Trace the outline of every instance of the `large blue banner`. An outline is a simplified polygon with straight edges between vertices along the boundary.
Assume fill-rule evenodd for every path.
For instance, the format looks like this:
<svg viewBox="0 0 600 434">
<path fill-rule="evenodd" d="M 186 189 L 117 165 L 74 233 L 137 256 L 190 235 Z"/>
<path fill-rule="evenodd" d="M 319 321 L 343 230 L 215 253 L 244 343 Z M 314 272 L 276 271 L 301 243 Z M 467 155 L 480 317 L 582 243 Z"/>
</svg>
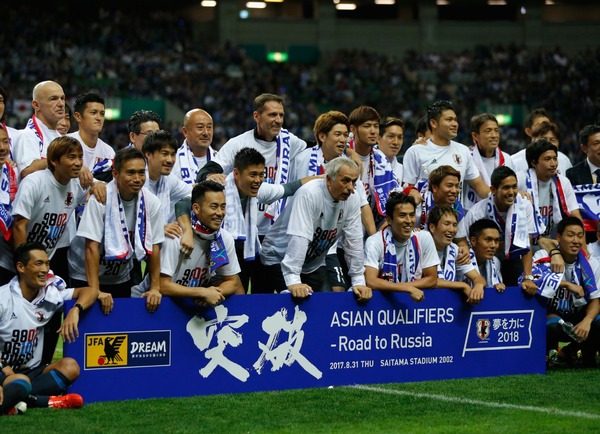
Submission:
<svg viewBox="0 0 600 434">
<path fill-rule="evenodd" d="M 465 304 L 458 293 L 443 289 L 427 290 L 425 301 L 415 304 L 407 294 L 374 292 L 373 299 L 363 305 L 358 304 L 351 293 L 317 293 L 299 304 L 288 295 L 249 295 L 233 296 L 215 309 L 200 308 L 189 300 L 164 298 L 158 310 L 151 314 L 146 311 L 144 299 L 117 299 L 111 315 L 102 314 L 98 304 L 85 313 L 80 323 L 80 338 L 74 343 L 65 345 L 65 356 L 74 357 L 81 365 L 81 376 L 70 390 L 83 395 L 86 402 L 275 390 L 340 385 L 415 381 L 514 374 L 545 373 L 545 305 L 542 299 L 525 297 L 519 288 L 508 288 L 504 294 L 487 288 L 484 301 L 477 305 Z"/>
</svg>

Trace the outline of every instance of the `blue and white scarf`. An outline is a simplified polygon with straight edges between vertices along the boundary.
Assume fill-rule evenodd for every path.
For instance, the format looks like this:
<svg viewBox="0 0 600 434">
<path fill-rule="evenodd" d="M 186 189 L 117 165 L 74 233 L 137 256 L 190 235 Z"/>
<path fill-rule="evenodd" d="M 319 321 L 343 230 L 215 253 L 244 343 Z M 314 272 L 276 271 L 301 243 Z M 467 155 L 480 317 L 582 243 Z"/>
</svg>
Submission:
<svg viewBox="0 0 600 434">
<path fill-rule="evenodd" d="M 137 196 L 136 220 L 133 247 L 130 239 L 124 210 L 118 189 L 114 181 L 110 181 L 107 185 L 106 191 L 107 195 L 104 242 L 105 256 L 105 261 L 117 261 L 121 262 L 129 259 L 134 254 L 138 261 L 146 260 L 147 256 L 152 255 L 152 229 L 146 208 L 145 201 L 145 193 L 143 188 Z"/>
<path fill-rule="evenodd" d="M 372 153 L 374 164 L 373 190 L 377 212 L 380 216 L 385 217 L 386 213 L 386 204 L 391 191 L 399 188 L 400 184 L 400 180 L 397 179 L 391 164 L 383 152 L 376 147 L 375 147 Z"/>
<path fill-rule="evenodd" d="M 449 281 L 455 281 L 456 277 L 456 257 L 458 253 L 458 245 L 452 243 L 445 248 L 443 259 L 443 264 L 441 261 L 437 268 L 437 277 L 444 280 Z"/>
<path fill-rule="evenodd" d="M 575 294 L 571 293 L 571 301 L 573 306 L 581 306 L 586 304 L 590 299 L 590 294 L 597 290 L 597 286 L 594 274 L 590 264 L 583 250 L 579 250 L 575 264 L 572 277 L 572 283 L 582 286 L 584 293 L 584 297 L 577 298 Z M 534 281 L 538 287 L 537 294 L 550 299 L 554 297 L 564 277 L 564 273 L 555 273 L 551 271 L 550 266 L 551 257 L 547 256 L 534 261 L 533 266 L 532 273 L 534 277 Z M 522 283 L 523 275 L 518 280 L 519 285 Z"/>
<path fill-rule="evenodd" d="M 288 182 L 290 167 L 290 134 L 286 129 L 282 129 L 276 139 L 277 149 L 277 164 L 274 184 L 283 185 Z M 265 211 L 265 215 L 274 222 L 275 222 L 285 207 L 286 202 L 286 198 L 282 198 L 270 204 Z"/>
<path fill-rule="evenodd" d="M 521 198 L 520 194 L 516 195 L 514 204 L 510 206 L 507 213 L 506 222 L 502 219 L 495 205 L 494 199 L 494 195 L 490 193 L 486 200 L 487 217 L 497 223 L 499 227 L 504 229 L 505 243 L 505 257 L 508 259 L 518 259 L 523 255 L 530 251 L 530 242 L 529 238 L 525 199 Z"/>
<path fill-rule="evenodd" d="M 196 181 L 196 176 L 200 168 L 193 153 L 186 140 L 183 143 L 177 151 L 177 160 L 179 164 L 181 179 L 188 184 L 194 184 Z M 211 162 L 218 153 L 213 148 L 209 146 L 206 155 L 207 162 Z"/>
<path fill-rule="evenodd" d="M 583 220 L 586 232 L 596 232 L 598 223 L 598 219 L 600 215 L 600 184 L 585 184 L 581 185 L 573 185 L 574 193 L 579 206 L 581 216 Z"/>
<path fill-rule="evenodd" d="M 537 177 L 537 173 L 531 168 L 527 170 L 525 180 L 527 192 L 531 195 L 534 214 L 534 219 L 536 231 L 540 236 L 546 232 L 546 225 L 540 212 L 539 205 L 539 186 Z M 558 175 L 554 175 L 551 179 L 552 181 L 551 185 L 553 201 L 553 220 L 554 224 L 558 224 L 563 218 L 570 215 L 567 205 L 566 200 L 561 181 Z"/>
<path fill-rule="evenodd" d="M 388 225 L 381 233 L 384 247 L 384 254 L 382 268 L 380 274 L 380 278 L 394 283 L 409 282 L 413 282 L 416 278 L 417 271 L 419 266 L 420 256 L 420 248 L 416 234 L 413 233 L 408 241 L 407 246 L 404 252 L 403 265 L 403 269 L 399 269 L 396 253 L 396 249 L 391 229 Z"/>
</svg>

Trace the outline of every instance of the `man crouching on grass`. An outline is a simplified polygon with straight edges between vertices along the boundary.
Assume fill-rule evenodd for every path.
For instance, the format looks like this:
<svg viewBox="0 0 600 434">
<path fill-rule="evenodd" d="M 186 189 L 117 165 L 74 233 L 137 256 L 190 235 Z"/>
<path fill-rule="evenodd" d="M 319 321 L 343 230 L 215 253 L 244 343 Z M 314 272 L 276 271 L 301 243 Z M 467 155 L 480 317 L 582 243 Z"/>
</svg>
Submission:
<svg viewBox="0 0 600 434">
<path fill-rule="evenodd" d="M 0 414 L 13 414 L 15 405 L 23 401 L 30 407 L 78 408 L 83 405 L 83 398 L 77 394 L 65 394 L 68 388 L 79 376 L 80 368 L 73 358 L 62 358 L 47 365 L 41 365 L 44 332 L 44 327 L 56 311 L 62 309 L 65 300 L 76 298 L 77 302 L 68 312 L 62 325 L 58 331 L 66 343 L 74 342 L 79 335 L 77 326 L 82 312 L 93 304 L 97 298 L 99 292 L 90 287 L 74 288 L 67 288 L 64 281 L 50 272 L 48 256 L 42 244 L 35 242 L 25 242 L 15 249 L 14 256 L 15 268 L 18 274 L 7 284 L 0 287 L 0 384 L 5 388 L 0 396 Z"/>
</svg>

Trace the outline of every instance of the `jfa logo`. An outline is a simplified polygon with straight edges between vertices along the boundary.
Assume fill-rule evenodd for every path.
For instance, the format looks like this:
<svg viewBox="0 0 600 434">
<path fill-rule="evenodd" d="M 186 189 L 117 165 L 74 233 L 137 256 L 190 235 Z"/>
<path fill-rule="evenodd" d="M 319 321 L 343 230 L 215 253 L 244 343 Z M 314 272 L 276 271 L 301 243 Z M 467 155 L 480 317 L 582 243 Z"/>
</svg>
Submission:
<svg viewBox="0 0 600 434">
<path fill-rule="evenodd" d="M 86 343 L 86 368 L 114 367 L 127 366 L 128 358 L 128 337 L 125 333 L 118 335 L 95 335 L 87 336 Z"/>
<path fill-rule="evenodd" d="M 458 154 L 453 154 L 453 158 L 455 162 L 457 165 L 461 165 L 462 161 L 462 159 L 460 155 Z"/>
<path fill-rule="evenodd" d="M 476 331 L 477 335 L 480 339 L 484 340 L 488 338 L 490 333 L 490 328 L 491 322 L 487 319 L 481 319 L 477 321 L 476 326 Z"/>
</svg>

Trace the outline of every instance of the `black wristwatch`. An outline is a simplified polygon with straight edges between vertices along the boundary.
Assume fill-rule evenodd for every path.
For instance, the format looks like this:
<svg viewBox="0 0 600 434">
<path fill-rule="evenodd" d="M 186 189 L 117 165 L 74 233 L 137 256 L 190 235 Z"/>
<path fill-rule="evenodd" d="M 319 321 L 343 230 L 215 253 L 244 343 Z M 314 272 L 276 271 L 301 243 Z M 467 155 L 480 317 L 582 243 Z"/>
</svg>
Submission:
<svg viewBox="0 0 600 434">
<path fill-rule="evenodd" d="M 79 309 L 79 313 L 81 314 L 84 310 L 83 306 L 81 304 L 77 303 L 73 306 Z"/>
</svg>

